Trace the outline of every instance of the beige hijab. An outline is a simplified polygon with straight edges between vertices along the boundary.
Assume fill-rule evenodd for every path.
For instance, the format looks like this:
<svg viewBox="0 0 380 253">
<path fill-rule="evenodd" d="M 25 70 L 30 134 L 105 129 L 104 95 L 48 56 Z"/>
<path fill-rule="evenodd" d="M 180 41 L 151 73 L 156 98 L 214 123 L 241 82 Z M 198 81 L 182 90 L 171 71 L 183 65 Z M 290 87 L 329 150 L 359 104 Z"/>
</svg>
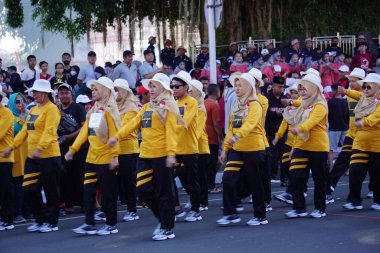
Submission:
<svg viewBox="0 0 380 253">
<path fill-rule="evenodd" d="M 101 94 L 100 100 L 96 101 L 93 107 L 88 111 L 87 116 L 90 117 L 92 113 L 97 113 L 107 111 L 110 113 L 115 123 L 117 129 L 121 128 L 120 127 L 120 116 L 116 101 L 114 96 L 111 90 L 98 83 L 93 84 L 98 90 L 99 94 Z M 104 115 L 101 120 L 99 128 L 95 128 L 94 130 L 97 136 L 101 139 L 103 143 L 107 143 L 109 136 L 108 131 L 108 126 Z"/>
<path fill-rule="evenodd" d="M 236 77 L 235 82 L 239 79 L 243 89 L 243 94 L 245 94 L 241 97 L 237 97 L 237 99 L 234 107 L 232 111 L 234 115 L 241 116 L 244 118 L 248 116 L 248 112 L 249 104 L 255 101 L 259 102 L 260 103 L 258 98 L 256 94 L 256 90 L 255 89 L 249 82 L 242 78 L 237 78 Z"/>
<path fill-rule="evenodd" d="M 368 97 L 363 94 L 359 101 L 358 102 L 354 110 L 355 115 L 356 116 L 354 117 L 359 119 L 367 116 L 371 114 L 376 108 L 379 102 L 380 94 L 380 89 L 379 85 L 375 83 L 367 83 L 367 85 L 369 84 L 374 91 L 375 91 L 375 95 L 372 97 Z"/>
<path fill-rule="evenodd" d="M 305 80 L 303 80 L 298 86 L 302 85 L 305 89 L 306 88 L 308 94 L 312 94 L 311 95 L 308 99 L 303 99 L 301 105 L 294 113 L 293 117 L 287 115 L 286 118 L 287 122 L 291 125 L 297 127 L 307 120 L 309 116 L 312 107 L 317 104 L 321 104 L 325 106 L 326 110 L 328 109 L 327 103 L 325 98 L 317 86 L 310 82 Z M 301 132 L 298 136 L 305 142 L 309 139 L 310 133 L 309 131 L 305 132 Z"/>
<path fill-rule="evenodd" d="M 192 88 L 191 95 L 191 96 L 197 100 L 198 104 L 198 110 L 200 110 L 206 113 L 206 110 L 204 102 L 204 96 L 203 92 L 201 92 L 197 89 L 196 88 Z"/>
<path fill-rule="evenodd" d="M 178 123 L 179 125 L 183 125 L 187 129 L 186 123 L 185 122 L 180 114 L 179 108 L 171 92 L 163 87 L 159 82 L 155 82 L 153 83 L 157 85 L 159 95 L 154 99 L 151 98 L 150 103 L 149 101 L 149 106 L 157 115 L 163 124 L 167 123 L 166 122 L 167 116 L 168 111 L 172 113 L 177 117 Z"/>
<path fill-rule="evenodd" d="M 135 97 L 133 93 L 128 91 L 124 89 L 119 87 L 118 91 L 119 95 L 120 93 L 121 99 L 120 101 L 117 101 L 117 104 L 120 114 L 121 115 L 127 112 L 132 111 L 138 112 L 138 110 L 139 100 Z"/>
</svg>

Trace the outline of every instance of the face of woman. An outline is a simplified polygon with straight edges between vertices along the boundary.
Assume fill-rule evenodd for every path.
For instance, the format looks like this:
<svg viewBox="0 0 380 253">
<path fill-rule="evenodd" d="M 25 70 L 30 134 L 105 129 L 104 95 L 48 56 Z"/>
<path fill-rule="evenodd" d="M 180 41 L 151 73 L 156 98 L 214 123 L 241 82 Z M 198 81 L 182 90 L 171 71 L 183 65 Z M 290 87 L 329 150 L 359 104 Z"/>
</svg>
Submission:
<svg viewBox="0 0 380 253">
<path fill-rule="evenodd" d="M 59 64 L 56 66 L 56 70 L 57 74 L 62 74 L 64 70 L 64 69 L 63 65 Z"/>
<path fill-rule="evenodd" d="M 242 83 L 241 84 L 240 80 L 236 80 L 235 83 L 235 87 L 234 87 L 237 97 L 242 97 L 244 95 L 243 92 L 243 88 L 244 90 Z"/>
<path fill-rule="evenodd" d="M 151 99 L 155 99 L 159 94 L 158 93 L 158 88 L 157 84 L 155 84 L 151 82 L 150 84 L 149 82 L 149 92 Z"/>
<path fill-rule="evenodd" d="M 241 53 L 237 53 L 235 56 L 235 61 L 240 62 L 243 60 L 242 54 Z"/>
<path fill-rule="evenodd" d="M 375 95 L 377 88 L 377 84 L 375 83 L 364 83 L 362 87 L 363 93 L 364 93 L 366 97 L 373 97 Z"/>
<path fill-rule="evenodd" d="M 295 100 L 299 98 L 299 94 L 298 91 L 293 90 L 289 93 L 291 93 L 291 97 L 294 101 Z"/>
<path fill-rule="evenodd" d="M 303 98 L 301 99 L 305 100 L 312 96 L 313 95 L 309 93 L 306 87 L 301 84 L 299 84 L 298 89 L 298 94 Z"/>
<path fill-rule="evenodd" d="M 92 86 L 92 97 L 94 101 L 97 101 L 101 99 L 101 95 L 100 92 L 96 86 L 94 86 L 96 85 Z"/>
<path fill-rule="evenodd" d="M 21 111 L 24 106 L 25 108 L 24 101 L 21 96 L 18 95 L 15 100 L 15 106 L 17 110 Z"/>
<path fill-rule="evenodd" d="M 48 98 L 48 93 L 45 92 L 33 91 L 33 96 L 34 100 L 37 104 L 41 104 L 45 102 Z"/>
<path fill-rule="evenodd" d="M 356 90 L 360 90 L 360 85 L 356 82 L 360 79 L 359 78 L 353 77 L 349 77 L 349 87 L 350 85 L 351 89 Z"/>
</svg>

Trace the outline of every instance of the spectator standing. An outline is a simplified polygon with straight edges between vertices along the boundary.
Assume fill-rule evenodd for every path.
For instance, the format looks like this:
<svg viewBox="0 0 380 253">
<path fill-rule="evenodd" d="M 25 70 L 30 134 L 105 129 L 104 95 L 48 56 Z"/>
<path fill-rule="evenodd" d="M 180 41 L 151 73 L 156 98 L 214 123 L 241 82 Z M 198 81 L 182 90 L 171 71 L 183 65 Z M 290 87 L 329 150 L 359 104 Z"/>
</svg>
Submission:
<svg viewBox="0 0 380 253">
<path fill-rule="evenodd" d="M 373 67 L 373 63 L 374 61 L 373 56 L 369 53 L 367 53 L 367 50 L 368 46 L 366 42 L 362 42 L 358 44 L 359 53 L 352 58 L 351 69 L 358 68 L 360 68 L 366 71 L 366 72 L 371 71 L 372 71 Z"/>
<path fill-rule="evenodd" d="M 134 53 L 133 52 L 129 50 L 125 50 L 123 53 L 123 62 L 118 65 L 117 66 L 113 71 L 111 79 L 114 80 L 119 79 L 123 79 L 127 81 L 129 85 L 129 87 L 136 95 L 136 82 L 138 79 L 138 70 L 135 64 L 131 63 L 133 62 L 133 57 Z"/>
<path fill-rule="evenodd" d="M 193 67 L 192 61 L 191 60 L 186 54 L 187 51 L 184 46 L 179 46 L 177 50 L 177 55 L 174 59 L 173 66 L 175 68 L 182 62 L 186 63 L 185 64 L 185 68 L 188 73 Z"/>
<path fill-rule="evenodd" d="M 139 69 L 140 77 L 143 79 L 150 79 L 157 73 L 161 73 L 163 70 L 163 68 L 158 68 L 156 64 L 154 62 L 154 55 L 151 51 L 147 50 L 144 51 L 144 56 L 145 60 Z"/>
<path fill-rule="evenodd" d="M 165 46 L 163 50 L 162 48 L 160 55 L 160 59 L 163 64 L 164 65 L 173 67 L 173 61 L 175 57 L 175 51 L 172 47 L 172 42 L 170 39 L 166 39 L 165 44 Z"/>
<path fill-rule="evenodd" d="M 199 63 L 199 65 L 202 69 L 205 65 L 207 61 L 208 63 L 209 57 L 209 49 L 208 45 L 204 44 L 201 47 L 201 53 L 197 56 L 196 61 L 196 63 Z"/>
</svg>

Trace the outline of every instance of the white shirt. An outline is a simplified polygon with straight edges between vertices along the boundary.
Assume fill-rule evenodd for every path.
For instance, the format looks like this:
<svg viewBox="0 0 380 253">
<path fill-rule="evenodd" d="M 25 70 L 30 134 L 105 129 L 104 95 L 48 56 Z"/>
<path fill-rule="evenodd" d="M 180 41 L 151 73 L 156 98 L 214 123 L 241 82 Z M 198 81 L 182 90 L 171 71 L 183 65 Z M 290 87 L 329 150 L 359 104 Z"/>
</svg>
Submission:
<svg viewBox="0 0 380 253">
<path fill-rule="evenodd" d="M 21 80 L 26 81 L 30 80 L 34 78 L 37 80 L 38 79 L 40 79 L 40 75 L 39 71 L 35 70 L 36 71 L 31 70 L 28 66 L 27 68 L 25 68 L 22 72 L 20 76 L 21 78 Z"/>
</svg>

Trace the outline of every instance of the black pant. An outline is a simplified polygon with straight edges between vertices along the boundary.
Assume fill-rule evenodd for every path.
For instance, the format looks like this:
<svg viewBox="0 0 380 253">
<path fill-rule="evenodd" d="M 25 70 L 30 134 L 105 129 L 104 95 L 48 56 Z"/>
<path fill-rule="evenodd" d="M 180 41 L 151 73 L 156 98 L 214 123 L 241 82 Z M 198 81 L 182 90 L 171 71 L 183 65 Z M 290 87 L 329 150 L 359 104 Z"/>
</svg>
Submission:
<svg viewBox="0 0 380 253">
<path fill-rule="evenodd" d="M 358 150 L 353 150 L 352 152 L 350 165 L 349 176 L 349 187 L 350 191 L 348 196 L 347 201 L 352 203 L 356 205 L 360 205 L 362 201 L 361 196 L 361 190 L 362 184 L 365 178 L 368 170 L 370 173 L 370 177 L 373 181 L 374 203 L 380 204 L 380 152 L 366 152 Z"/>
<path fill-rule="evenodd" d="M 207 175 L 208 189 L 214 189 L 215 187 L 215 179 L 218 169 L 217 165 L 218 163 L 218 157 L 219 145 L 217 144 L 209 144 L 210 154 L 208 160 L 206 169 L 207 171 Z"/>
<path fill-rule="evenodd" d="M 265 160 L 264 162 L 265 151 L 256 151 L 246 152 L 230 150 L 228 156 L 228 160 L 223 175 L 223 198 L 224 214 L 229 215 L 236 214 L 236 207 L 239 194 L 239 180 L 242 174 L 247 180 L 250 191 L 251 192 L 253 201 L 254 217 L 261 218 L 266 218 L 266 211 L 264 191 L 262 175 L 262 167 L 264 166 Z"/>
<path fill-rule="evenodd" d="M 284 152 L 281 159 L 280 170 L 281 168 L 281 174 L 280 178 L 281 182 L 287 182 L 289 178 L 289 169 L 290 163 L 291 157 L 290 159 L 291 146 L 290 146 L 286 144 L 284 146 Z"/>
<path fill-rule="evenodd" d="M 156 218 L 161 222 L 161 229 L 174 229 L 175 211 L 175 200 L 174 193 L 173 172 L 173 168 L 166 168 L 166 157 L 149 159 L 143 158 L 138 159 L 137 172 L 137 189 L 139 194 L 151 209 Z"/>
<path fill-rule="evenodd" d="M 54 225 L 58 224 L 60 190 L 59 189 L 60 175 L 62 171 L 61 157 L 53 157 L 49 158 L 35 159 L 26 158 L 25 171 L 23 183 L 23 187 L 25 195 L 26 202 L 32 213 L 36 221 L 36 223 L 41 224 L 45 222 Z M 46 197 L 46 209 L 45 211 L 41 193 L 41 189 L 43 189 Z"/>
<path fill-rule="evenodd" d="M 190 196 L 190 201 L 192 206 L 191 210 L 195 212 L 199 212 L 200 202 L 200 188 L 198 176 L 198 154 L 193 154 L 189 155 L 177 155 L 177 161 L 179 166 L 176 170 L 176 174 L 180 180 L 182 185 Z M 176 195 L 178 199 L 178 194 L 176 194 Z M 178 200 L 177 198 L 177 202 L 179 202 Z"/>
<path fill-rule="evenodd" d="M 12 181 L 12 171 L 13 163 L 9 162 L 0 162 L 0 192 L 1 214 L 1 220 L 6 223 L 13 223 L 14 213 L 14 193 Z"/>
<path fill-rule="evenodd" d="M 326 207 L 325 201 L 326 195 L 327 171 L 327 164 L 328 152 L 319 152 L 307 151 L 299 149 L 294 149 L 293 152 L 290 165 L 290 181 L 291 186 L 290 190 L 293 197 L 293 206 L 294 210 L 306 210 L 306 206 L 304 194 L 305 189 L 305 185 L 308 180 L 310 170 L 312 171 L 312 175 L 314 182 L 315 187 L 314 190 L 314 204 L 316 210 L 325 211 Z"/>
<path fill-rule="evenodd" d="M 125 200 L 129 212 L 136 212 L 136 171 L 138 154 L 126 154 L 124 155 L 119 155 L 119 174 L 118 174 L 121 194 L 120 199 Z"/>
<path fill-rule="evenodd" d="M 13 177 L 12 180 L 13 188 L 15 199 L 14 204 L 15 216 L 22 215 L 24 215 L 26 210 L 24 203 L 24 194 L 22 186 L 23 182 L 23 176 L 19 176 L 17 177 Z"/>
<path fill-rule="evenodd" d="M 207 169 L 207 165 L 209 157 L 209 154 L 200 154 L 199 157 L 198 170 L 198 174 L 200 189 L 200 201 L 201 205 L 206 206 L 208 206 L 208 192 L 207 173 L 208 173 Z"/>
<path fill-rule="evenodd" d="M 273 179 L 277 178 L 278 174 L 279 166 L 281 157 L 282 157 L 284 151 L 284 147 L 285 143 L 283 139 L 280 139 L 275 147 L 272 143 L 272 142 L 275 138 L 275 136 L 269 135 L 267 137 L 270 147 L 268 155 L 269 155 L 270 167 L 271 172 L 271 176 Z"/>
<path fill-rule="evenodd" d="M 270 157 L 269 152 L 270 154 L 270 149 L 266 147 L 264 161 L 264 166 L 261 167 L 262 173 L 261 173 L 263 181 L 264 192 L 265 198 L 265 203 L 270 204 L 271 200 L 271 175 L 270 168 L 271 164 Z"/>
<path fill-rule="evenodd" d="M 86 224 L 93 225 L 95 224 L 94 217 L 95 206 L 96 196 L 96 191 L 98 185 L 102 193 L 102 209 L 106 216 L 106 224 L 111 226 L 115 226 L 117 222 L 117 179 L 116 170 L 109 170 L 109 164 L 91 164 L 87 163 L 85 168 L 84 185 L 84 198 L 85 212 L 86 218 L 85 220 Z"/>
</svg>

